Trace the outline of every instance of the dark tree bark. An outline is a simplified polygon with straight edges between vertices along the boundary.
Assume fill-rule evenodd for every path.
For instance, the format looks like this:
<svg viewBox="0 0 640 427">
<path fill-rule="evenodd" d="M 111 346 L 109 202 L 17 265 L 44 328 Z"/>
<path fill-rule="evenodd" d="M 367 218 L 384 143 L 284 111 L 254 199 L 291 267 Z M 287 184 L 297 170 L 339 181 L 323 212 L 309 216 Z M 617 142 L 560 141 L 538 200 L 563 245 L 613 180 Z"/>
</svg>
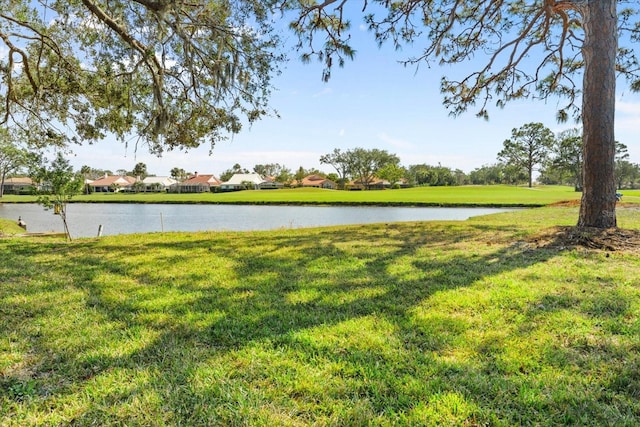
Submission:
<svg viewBox="0 0 640 427">
<path fill-rule="evenodd" d="M 583 104 L 582 111 L 584 152 L 583 173 L 583 191 L 578 226 L 605 228 L 616 227 L 616 190 L 614 170 L 615 164 L 615 139 L 614 134 L 615 90 L 616 78 L 615 71 L 617 44 L 617 29 L 616 0 L 589 0 L 583 10 L 585 38 L 583 49 L 584 69 Z"/>
</svg>

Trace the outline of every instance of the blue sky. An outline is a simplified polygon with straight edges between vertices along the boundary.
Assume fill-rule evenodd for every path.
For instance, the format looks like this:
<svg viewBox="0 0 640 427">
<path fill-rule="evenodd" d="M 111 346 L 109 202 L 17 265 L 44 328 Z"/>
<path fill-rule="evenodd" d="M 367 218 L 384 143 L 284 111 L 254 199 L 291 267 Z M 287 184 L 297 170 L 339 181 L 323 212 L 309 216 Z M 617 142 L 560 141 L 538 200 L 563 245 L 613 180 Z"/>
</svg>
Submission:
<svg viewBox="0 0 640 427">
<path fill-rule="evenodd" d="M 89 146 L 75 147 L 71 162 L 77 169 L 83 165 L 115 171 L 119 169 L 131 170 L 137 162 L 144 162 L 150 174 L 167 175 L 174 166 L 193 172 L 219 174 L 237 163 L 250 170 L 255 164 L 280 163 L 295 171 L 299 166 L 333 172 L 332 166 L 319 164 L 319 157 L 338 148 L 345 150 L 357 147 L 382 149 L 398 155 L 403 165 L 420 164 L 442 165 L 468 172 L 485 164 L 494 163 L 504 140 L 510 137 L 512 129 L 530 122 L 541 122 L 555 132 L 578 126 L 573 122 L 558 124 L 555 119 L 556 102 L 526 101 L 509 103 L 504 110 L 491 108 L 489 121 L 477 118 L 472 110 L 456 118 L 450 117 L 442 104 L 438 81 L 447 70 L 437 66 L 430 68 L 423 65 L 418 71 L 411 67 L 404 67 L 397 62 L 409 54 L 387 48 L 379 49 L 370 34 L 360 27 L 352 30 L 357 53 L 354 61 L 348 61 L 344 68 L 334 68 L 330 82 L 324 83 L 321 79 L 322 66 L 318 63 L 302 64 L 294 52 L 280 76 L 275 79 L 271 106 L 280 113 L 280 118 L 265 118 L 225 142 L 218 143 L 210 156 L 208 145 L 188 152 L 169 152 L 160 157 L 149 154 L 144 146 L 135 149 L 111 139 Z M 630 161 L 640 163 L 640 94 L 632 94 L 620 80 L 616 119 L 616 139 L 629 147 Z M 467 64 L 455 68 L 456 73 L 473 70 Z"/>
</svg>

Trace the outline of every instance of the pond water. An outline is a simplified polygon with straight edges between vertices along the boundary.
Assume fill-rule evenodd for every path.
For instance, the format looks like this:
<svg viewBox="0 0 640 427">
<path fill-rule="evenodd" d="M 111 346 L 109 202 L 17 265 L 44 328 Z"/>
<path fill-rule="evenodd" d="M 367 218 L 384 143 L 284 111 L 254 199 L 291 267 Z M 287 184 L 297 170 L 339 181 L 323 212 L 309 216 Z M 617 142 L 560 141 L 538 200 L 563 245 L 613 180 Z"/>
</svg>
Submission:
<svg viewBox="0 0 640 427">
<path fill-rule="evenodd" d="M 102 204 L 72 203 L 67 206 L 68 223 L 72 237 L 95 237 L 98 233 L 99 225 L 103 226 L 103 235 L 127 234 L 147 232 L 225 230 L 234 231 L 264 230 L 372 223 L 441 220 L 464 220 L 470 217 L 512 210 L 507 208 L 454 208 L 398 207 L 310 206 L 221 205 L 183 204 Z M 50 210 L 46 211 L 37 204 L 0 204 L 0 218 L 16 220 L 20 217 L 26 222 L 29 232 L 63 232 L 62 220 Z"/>
</svg>

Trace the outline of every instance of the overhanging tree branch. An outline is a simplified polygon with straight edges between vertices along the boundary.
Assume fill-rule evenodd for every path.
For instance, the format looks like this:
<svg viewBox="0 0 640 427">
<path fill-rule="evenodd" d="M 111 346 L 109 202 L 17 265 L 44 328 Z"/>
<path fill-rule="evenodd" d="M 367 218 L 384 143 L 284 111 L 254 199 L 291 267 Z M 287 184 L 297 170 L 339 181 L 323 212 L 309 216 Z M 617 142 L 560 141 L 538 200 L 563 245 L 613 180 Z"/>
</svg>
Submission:
<svg viewBox="0 0 640 427">
<path fill-rule="evenodd" d="M 152 49 L 137 40 L 113 19 L 109 16 L 96 4 L 89 0 L 82 0 L 82 2 L 89 10 L 92 14 L 111 29 L 141 55 L 141 60 L 148 68 L 154 82 L 153 89 L 155 101 L 158 108 L 154 125 L 154 133 L 160 134 L 166 125 L 168 115 L 165 109 L 162 93 L 164 82 L 164 68 L 159 62 Z M 151 3 L 159 7 L 159 3 L 166 3 L 164 2 L 142 2 L 138 1 L 138 3 Z M 162 7 L 166 8 L 167 4 Z"/>
<path fill-rule="evenodd" d="M 133 1 L 116 0 L 105 2 L 86 0 L 78 2 L 37 2 L 37 7 L 27 0 L 10 2 L 0 14 L 1 28 L 11 42 L 25 54 L 21 57 L 14 51 L 11 56 L 12 65 L 26 63 L 8 72 L 9 58 L 2 64 L 3 79 L 0 83 L 0 116 L 15 123 L 42 118 L 40 125 L 59 122 L 64 127 L 73 127 L 76 140 L 97 140 L 111 132 L 124 141 L 136 136 L 153 152 L 160 153 L 166 149 L 195 147 L 207 141 L 212 145 L 240 130 L 244 121 L 252 122 L 268 114 L 274 114 L 267 103 L 271 88 L 270 82 L 284 56 L 278 53 L 279 39 L 274 30 L 271 11 L 277 0 L 228 2 L 147 0 Z"/>
</svg>

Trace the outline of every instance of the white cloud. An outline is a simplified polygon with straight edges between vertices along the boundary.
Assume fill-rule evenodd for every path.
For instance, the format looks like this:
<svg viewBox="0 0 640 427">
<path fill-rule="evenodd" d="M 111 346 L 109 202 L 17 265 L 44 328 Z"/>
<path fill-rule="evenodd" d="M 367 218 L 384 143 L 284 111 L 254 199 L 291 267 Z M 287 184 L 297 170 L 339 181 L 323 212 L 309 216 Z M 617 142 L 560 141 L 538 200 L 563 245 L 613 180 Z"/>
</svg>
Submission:
<svg viewBox="0 0 640 427">
<path fill-rule="evenodd" d="M 640 102 L 634 102 L 618 101 L 616 105 L 616 128 L 620 131 L 632 131 L 637 132 L 640 128 Z"/>
<path fill-rule="evenodd" d="M 338 136 L 343 137 L 344 137 L 346 132 L 345 129 L 340 129 L 338 133 Z"/>
<path fill-rule="evenodd" d="M 397 148 L 401 148 L 405 149 L 410 148 L 414 148 L 415 145 L 405 140 L 397 138 L 392 137 L 387 134 L 383 132 L 377 135 L 379 139 L 392 146 Z"/>
<path fill-rule="evenodd" d="M 625 114 L 631 114 L 635 115 L 640 116 L 640 102 L 629 102 L 618 100 L 616 103 L 616 110 Z"/>
<path fill-rule="evenodd" d="M 319 92 L 316 93 L 312 96 L 315 98 L 321 97 L 329 95 L 333 93 L 333 90 L 330 88 L 325 88 Z"/>
</svg>

